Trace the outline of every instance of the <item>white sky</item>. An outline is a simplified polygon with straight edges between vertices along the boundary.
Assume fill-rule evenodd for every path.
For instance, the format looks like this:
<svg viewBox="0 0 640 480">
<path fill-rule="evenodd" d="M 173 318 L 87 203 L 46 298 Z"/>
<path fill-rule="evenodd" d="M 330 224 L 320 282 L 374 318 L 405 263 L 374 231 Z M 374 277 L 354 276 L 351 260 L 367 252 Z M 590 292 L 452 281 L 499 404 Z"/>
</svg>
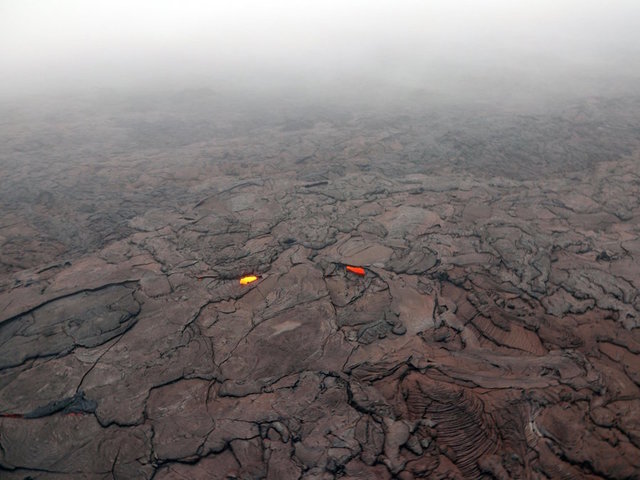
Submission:
<svg viewBox="0 0 640 480">
<path fill-rule="evenodd" d="M 450 75 L 476 73 L 484 74 L 548 68 L 601 70 L 603 75 L 638 72 L 640 53 L 640 0 L 394 0 L 384 1 L 314 0 L 228 0 L 224 1 L 166 0 L 0 0 L 0 93 L 31 92 L 60 88 L 161 86 L 250 85 L 259 82 L 274 85 L 308 81 L 330 83 L 363 78 L 374 81 L 420 85 L 435 69 Z"/>
</svg>

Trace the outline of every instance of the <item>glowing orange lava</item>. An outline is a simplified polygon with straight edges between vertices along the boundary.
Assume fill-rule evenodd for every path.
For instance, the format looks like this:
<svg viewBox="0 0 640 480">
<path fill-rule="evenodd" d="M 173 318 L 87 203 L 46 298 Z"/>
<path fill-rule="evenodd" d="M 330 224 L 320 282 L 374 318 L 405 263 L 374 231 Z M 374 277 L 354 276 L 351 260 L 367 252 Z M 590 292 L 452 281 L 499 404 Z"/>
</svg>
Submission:
<svg viewBox="0 0 640 480">
<path fill-rule="evenodd" d="M 354 273 L 358 275 L 363 276 L 365 275 L 365 270 L 361 267 L 359 267 L 349 266 L 347 264 L 346 269 L 348 271 Z"/>
<path fill-rule="evenodd" d="M 254 275 L 247 275 L 249 276 L 245 276 L 240 279 L 240 284 L 242 285 L 246 285 L 255 281 L 258 280 L 258 277 Z"/>
</svg>

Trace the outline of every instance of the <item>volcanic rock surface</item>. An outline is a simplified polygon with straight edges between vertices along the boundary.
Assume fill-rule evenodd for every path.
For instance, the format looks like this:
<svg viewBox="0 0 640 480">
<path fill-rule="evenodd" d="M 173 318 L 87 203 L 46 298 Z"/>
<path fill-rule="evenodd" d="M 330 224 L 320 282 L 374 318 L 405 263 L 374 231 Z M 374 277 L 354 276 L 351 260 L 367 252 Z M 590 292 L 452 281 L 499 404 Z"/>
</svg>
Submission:
<svg viewBox="0 0 640 480">
<path fill-rule="evenodd" d="M 99 106 L 87 100 L 60 110 L 57 104 L 8 109 L 1 126 L 0 245 L 0 478 L 5 479 L 415 479 L 640 479 L 640 100 L 590 100 L 534 115 L 488 110 L 407 110 L 397 114 L 295 109 L 243 112 L 207 97 L 164 100 L 130 99 Z M 364 278 L 345 271 L 346 264 L 365 267 Z M 258 282 L 239 285 L 243 274 L 258 274 Z"/>
</svg>

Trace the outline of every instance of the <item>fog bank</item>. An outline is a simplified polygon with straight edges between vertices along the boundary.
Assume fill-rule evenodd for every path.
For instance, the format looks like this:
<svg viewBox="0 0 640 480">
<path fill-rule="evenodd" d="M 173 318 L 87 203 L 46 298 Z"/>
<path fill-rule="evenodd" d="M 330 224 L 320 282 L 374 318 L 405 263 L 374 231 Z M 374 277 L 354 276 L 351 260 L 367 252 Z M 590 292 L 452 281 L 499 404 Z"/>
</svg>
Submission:
<svg viewBox="0 0 640 480">
<path fill-rule="evenodd" d="M 481 98 L 634 93 L 640 77 L 640 34 L 636 28 L 640 13 L 640 2 L 629 0 L 608 1 L 544 0 L 523 3 L 505 0 L 365 1 L 217 1 L 116 1 L 94 2 L 63 0 L 53 2 L 5 0 L 0 3 L 0 94 L 3 98 L 46 93 L 83 93 L 105 88 L 144 92 L 206 87 L 222 94 L 292 93 L 309 96 L 370 96 L 416 94 L 432 96 Z"/>
</svg>

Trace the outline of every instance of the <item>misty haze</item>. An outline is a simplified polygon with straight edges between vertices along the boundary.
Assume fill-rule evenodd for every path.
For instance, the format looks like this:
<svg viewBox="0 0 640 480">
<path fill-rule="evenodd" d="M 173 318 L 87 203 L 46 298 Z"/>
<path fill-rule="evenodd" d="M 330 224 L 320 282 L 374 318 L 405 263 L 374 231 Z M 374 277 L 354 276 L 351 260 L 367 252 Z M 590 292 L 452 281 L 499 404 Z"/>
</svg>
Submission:
<svg viewBox="0 0 640 480">
<path fill-rule="evenodd" d="M 88 1 L 0 0 L 0 480 L 195 479 L 497 479 L 640 479 L 640 3 L 630 0 L 284 1 Z"/>
</svg>

